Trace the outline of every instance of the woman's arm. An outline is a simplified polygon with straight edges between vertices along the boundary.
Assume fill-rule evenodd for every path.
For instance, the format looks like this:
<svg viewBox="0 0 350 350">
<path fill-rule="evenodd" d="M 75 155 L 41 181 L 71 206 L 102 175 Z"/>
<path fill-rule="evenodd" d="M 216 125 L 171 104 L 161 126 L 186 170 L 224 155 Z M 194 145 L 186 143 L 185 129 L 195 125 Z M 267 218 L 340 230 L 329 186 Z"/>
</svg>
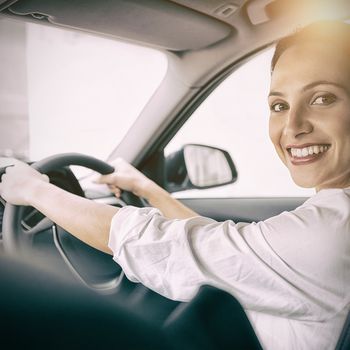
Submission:
<svg viewBox="0 0 350 350">
<path fill-rule="evenodd" d="M 118 208 L 98 203 L 75 195 L 65 191 L 49 183 L 45 177 L 34 169 L 24 163 L 19 163 L 14 166 L 7 169 L 6 173 L 2 178 L 0 185 L 0 194 L 7 202 L 17 205 L 29 205 L 34 207 L 46 216 L 79 239 L 96 248 L 107 253 L 111 254 L 108 244 L 110 226 L 112 218 L 118 210 Z"/>
<path fill-rule="evenodd" d="M 169 219 L 185 219 L 197 216 L 200 216 L 191 209 L 183 204 L 178 200 L 172 197 L 169 193 L 159 186 L 153 182 L 154 186 L 150 187 L 148 193 L 145 197 L 152 206 L 160 210 L 165 217 Z"/>
<path fill-rule="evenodd" d="M 118 197 L 121 195 L 121 191 L 124 190 L 130 191 L 136 195 L 146 199 L 150 204 L 152 206 L 160 210 L 165 217 L 171 219 L 184 219 L 196 216 L 198 216 L 198 214 L 184 205 L 179 201 L 171 196 L 170 194 L 131 165 L 122 159 L 118 157 L 112 164 L 116 170 L 113 174 L 101 176 L 97 182 L 107 184 L 113 193 Z"/>
</svg>

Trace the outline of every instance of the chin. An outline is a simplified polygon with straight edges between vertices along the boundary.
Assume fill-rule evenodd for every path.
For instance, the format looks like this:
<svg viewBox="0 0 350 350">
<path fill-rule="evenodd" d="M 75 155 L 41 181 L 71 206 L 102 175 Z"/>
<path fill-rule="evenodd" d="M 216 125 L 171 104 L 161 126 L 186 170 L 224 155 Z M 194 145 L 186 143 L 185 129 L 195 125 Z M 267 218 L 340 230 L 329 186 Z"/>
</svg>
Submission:
<svg viewBox="0 0 350 350">
<path fill-rule="evenodd" d="M 316 182 L 309 179 L 308 180 L 308 176 L 295 175 L 291 174 L 291 176 L 295 184 L 300 187 L 305 188 L 315 188 L 317 187 L 317 183 L 314 183 Z"/>
</svg>

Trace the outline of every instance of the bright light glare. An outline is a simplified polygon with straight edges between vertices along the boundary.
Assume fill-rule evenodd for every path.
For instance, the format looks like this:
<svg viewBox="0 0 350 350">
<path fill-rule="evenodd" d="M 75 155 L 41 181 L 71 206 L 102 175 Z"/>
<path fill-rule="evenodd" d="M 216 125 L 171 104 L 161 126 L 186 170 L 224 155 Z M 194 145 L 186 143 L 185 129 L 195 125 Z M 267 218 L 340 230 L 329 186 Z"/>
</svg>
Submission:
<svg viewBox="0 0 350 350">
<path fill-rule="evenodd" d="M 54 154 L 65 152 L 79 152 L 91 155 L 104 160 L 118 144 L 162 80 L 167 68 L 167 61 L 164 55 L 157 51 L 137 46 L 97 37 L 59 29 L 30 24 L 27 28 L 27 70 L 30 130 L 30 142 L 29 159 L 36 160 Z"/>
</svg>

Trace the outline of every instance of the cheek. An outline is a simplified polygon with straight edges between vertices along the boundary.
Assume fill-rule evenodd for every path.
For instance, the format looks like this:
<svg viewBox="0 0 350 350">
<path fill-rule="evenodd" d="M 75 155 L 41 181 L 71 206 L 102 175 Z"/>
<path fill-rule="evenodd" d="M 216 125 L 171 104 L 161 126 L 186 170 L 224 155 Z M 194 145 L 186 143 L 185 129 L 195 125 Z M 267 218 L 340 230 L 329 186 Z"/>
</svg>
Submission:
<svg viewBox="0 0 350 350">
<path fill-rule="evenodd" d="M 333 114 L 331 118 L 325 118 L 321 126 L 322 130 L 324 130 L 325 134 L 329 135 L 330 139 L 331 137 L 335 143 L 339 144 L 339 147 L 343 148 L 344 147 L 349 147 L 350 141 L 350 115 L 346 113 L 341 113 L 341 111 Z M 349 108 L 350 110 L 350 105 Z"/>
<path fill-rule="evenodd" d="M 283 133 L 283 125 L 282 120 L 280 116 L 270 117 L 269 124 L 269 136 L 274 146 L 277 153 L 277 154 L 284 164 L 286 164 L 286 161 L 284 153 L 282 148 L 280 144 Z"/>
<path fill-rule="evenodd" d="M 345 114 L 344 112 L 344 116 L 341 120 L 339 124 L 342 127 L 338 128 L 341 130 L 342 136 L 348 140 L 349 140 L 350 136 L 350 114 Z M 349 105 L 349 109 L 350 111 L 350 107 Z"/>
<path fill-rule="evenodd" d="M 276 117 L 270 117 L 269 122 L 269 135 L 270 139 L 276 148 L 279 147 L 280 140 L 282 132 L 278 121 Z"/>
<path fill-rule="evenodd" d="M 350 155 L 350 116 L 346 117 L 348 118 L 344 118 L 337 124 L 339 125 L 330 125 L 328 130 L 331 130 L 330 133 L 333 137 L 335 141 L 338 145 L 340 154 L 340 158 L 345 159 L 349 159 Z"/>
</svg>

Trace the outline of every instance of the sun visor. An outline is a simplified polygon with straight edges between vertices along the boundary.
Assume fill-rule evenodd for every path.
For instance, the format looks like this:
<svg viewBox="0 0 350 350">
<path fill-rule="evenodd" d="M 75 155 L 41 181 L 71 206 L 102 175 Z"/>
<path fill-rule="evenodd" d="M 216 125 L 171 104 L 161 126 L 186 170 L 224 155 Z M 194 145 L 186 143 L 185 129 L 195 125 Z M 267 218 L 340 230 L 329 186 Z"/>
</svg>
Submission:
<svg viewBox="0 0 350 350">
<path fill-rule="evenodd" d="M 234 28 L 216 19 L 170 1 L 160 0 L 153 0 L 149 1 L 141 0 L 124 1 L 118 0 L 103 0 L 99 1 L 93 0 L 76 1 L 48 0 L 20 0 L 7 7 L 5 13 L 20 16 L 28 16 L 31 20 L 44 21 L 60 26 L 69 27 L 122 39 L 128 40 L 174 51 L 196 50 L 210 46 L 232 34 Z"/>
</svg>

